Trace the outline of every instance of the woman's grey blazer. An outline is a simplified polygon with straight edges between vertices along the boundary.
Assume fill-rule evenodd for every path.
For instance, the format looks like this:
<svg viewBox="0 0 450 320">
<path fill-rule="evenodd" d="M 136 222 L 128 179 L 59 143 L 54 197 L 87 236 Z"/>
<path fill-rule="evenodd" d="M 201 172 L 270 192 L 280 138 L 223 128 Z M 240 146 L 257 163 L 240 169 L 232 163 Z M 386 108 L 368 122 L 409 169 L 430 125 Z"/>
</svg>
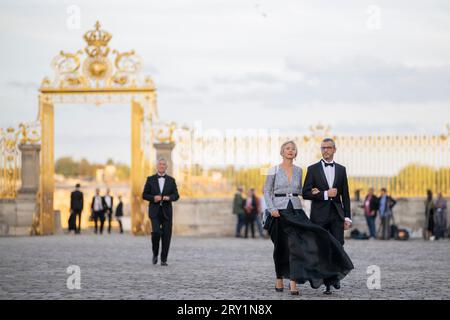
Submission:
<svg viewBox="0 0 450 320">
<path fill-rule="evenodd" d="M 272 211 L 282 209 L 286 209 L 290 199 L 294 209 L 302 209 L 302 204 L 300 198 L 296 196 L 275 197 L 275 194 L 295 194 L 302 195 L 302 170 L 300 167 L 293 165 L 293 174 L 291 184 L 283 168 L 277 166 L 270 168 L 267 175 L 264 187 L 264 198 L 266 202 L 268 211 Z"/>
</svg>

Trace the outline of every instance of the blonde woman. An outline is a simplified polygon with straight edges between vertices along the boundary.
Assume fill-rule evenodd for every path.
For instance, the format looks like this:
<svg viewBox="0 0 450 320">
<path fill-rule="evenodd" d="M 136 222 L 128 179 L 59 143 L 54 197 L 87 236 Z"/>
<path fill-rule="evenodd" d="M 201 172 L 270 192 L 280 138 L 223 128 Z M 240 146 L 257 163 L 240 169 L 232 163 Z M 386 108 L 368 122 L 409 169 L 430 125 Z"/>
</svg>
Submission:
<svg viewBox="0 0 450 320">
<path fill-rule="evenodd" d="M 273 257 L 275 266 L 276 279 L 275 288 L 277 292 L 282 292 L 284 288 L 283 279 L 290 279 L 289 290 L 292 295 L 299 295 L 297 284 L 309 281 L 311 286 L 316 289 L 325 283 L 342 279 L 353 267 L 352 263 L 343 250 L 339 242 L 327 231 L 309 220 L 302 208 L 302 204 L 299 197 L 302 193 L 302 169 L 293 163 L 297 156 L 298 152 L 295 142 L 287 141 L 281 145 L 280 154 L 283 160 L 279 165 L 270 168 L 264 186 L 264 197 L 267 207 L 274 220 L 269 231 L 274 247 Z M 312 194 L 318 194 L 319 190 L 313 187 Z"/>
</svg>

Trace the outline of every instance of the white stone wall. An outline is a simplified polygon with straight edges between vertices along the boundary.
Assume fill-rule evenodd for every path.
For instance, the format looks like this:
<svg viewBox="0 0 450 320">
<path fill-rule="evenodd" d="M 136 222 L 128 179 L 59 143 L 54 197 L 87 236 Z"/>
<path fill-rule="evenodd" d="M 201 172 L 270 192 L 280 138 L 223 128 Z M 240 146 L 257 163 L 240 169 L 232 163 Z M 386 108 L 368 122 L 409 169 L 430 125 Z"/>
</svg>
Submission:
<svg viewBox="0 0 450 320">
<path fill-rule="evenodd" d="M 173 217 L 173 233 L 179 235 L 198 235 L 221 236 L 234 235 L 234 232 L 236 224 L 236 216 L 232 214 L 232 200 L 226 199 L 182 199 L 173 204 L 174 208 Z"/>
</svg>

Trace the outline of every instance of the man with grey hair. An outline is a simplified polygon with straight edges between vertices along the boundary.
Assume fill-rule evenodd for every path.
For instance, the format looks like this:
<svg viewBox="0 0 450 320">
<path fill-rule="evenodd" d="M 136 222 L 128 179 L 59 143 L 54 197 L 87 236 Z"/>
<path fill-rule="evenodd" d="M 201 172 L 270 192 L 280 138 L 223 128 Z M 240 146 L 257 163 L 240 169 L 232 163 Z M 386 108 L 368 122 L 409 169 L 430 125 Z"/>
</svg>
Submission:
<svg viewBox="0 0 450 320">
<path fill-rule="evenodd" d="M 159 158 L 157 164 L 157 174 L 147 177 L 142 196 L 144 200 L 149 201 L 149 216 L 152 226 L 152 238 L 153 264 L 157 264 L 158 260 L 159 247 L 161 242 L 161 266 L 167 266 L 167 260 L 171 238 L 172 230 L 172 202 L 178 200 L 179 196 L 175 179 L 167 174 L 167 161 L 163 158 Z"/>
<path fill-rule="evenodd" d="M 351 218 L 350 200 L 348 182 L 346 168 L 338 163 L 334 162 L 334 155 L 337 149 L 334 141 L 330 138 L 325 138 L 321 144 L 321 152 L 323 157 L 319 162 L 308 167 L 307 173 L 303 189 L 303 198 L 312 201 L 311 208 L 310 220 L 328 231 L 337 240 L 344 246 L 344 231 L 350 228 L 352 223 Z M 325 282 L 325 294 L 331 294 L 331 284 Z M 340 282 L 332 283 L 336 289 L 340 289 Z M 314 190 L 319 192 L 313 192 Z"/>
</svg>

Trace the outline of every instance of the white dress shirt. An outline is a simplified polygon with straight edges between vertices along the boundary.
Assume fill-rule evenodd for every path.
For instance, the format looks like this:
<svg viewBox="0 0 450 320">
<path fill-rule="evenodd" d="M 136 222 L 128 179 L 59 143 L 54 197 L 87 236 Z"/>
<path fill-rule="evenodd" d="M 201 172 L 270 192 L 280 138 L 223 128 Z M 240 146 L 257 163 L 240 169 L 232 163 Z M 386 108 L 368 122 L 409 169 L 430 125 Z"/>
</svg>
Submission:
<svg viewBox="0 0 450 320">
<path fill-rule="evenodd" d="M 160 175 L 158 172 L 157 176 L 158 174 L 158 183 L 160 188 L 160 192 L 162 193 L 165 181 L 165 173 L 164 175 Z M 164 178 L 159 178 L 161 176 Z"/>
<path fill-rule="evenodd" d="M 102 200 L 101 196 L 95 196 L 94 205 L 94 211 L 99 211 L 103 210 L 103 207 Z"/>
<path fill-rule="evenodd" d="M 330 189 L 333 188 L 334 181 L 335 177 L 335 165 L 331 166 L 325 166 L 325 162 L 334 164 L 334 160 L 333 162 L 327 162 L 326 160 L 322 159 L 321 163 Z M 325 196 L 325 200 L 328 200 L 328 193 L 329 192 L 325 191 L 324 196 Z"/>
<path fill-rule="evenodd" d="M 105 201 L 108 208 L 111 208 L 111 196 L 107 195 L 103 198 L 105 198 Z"/>
</svg>

